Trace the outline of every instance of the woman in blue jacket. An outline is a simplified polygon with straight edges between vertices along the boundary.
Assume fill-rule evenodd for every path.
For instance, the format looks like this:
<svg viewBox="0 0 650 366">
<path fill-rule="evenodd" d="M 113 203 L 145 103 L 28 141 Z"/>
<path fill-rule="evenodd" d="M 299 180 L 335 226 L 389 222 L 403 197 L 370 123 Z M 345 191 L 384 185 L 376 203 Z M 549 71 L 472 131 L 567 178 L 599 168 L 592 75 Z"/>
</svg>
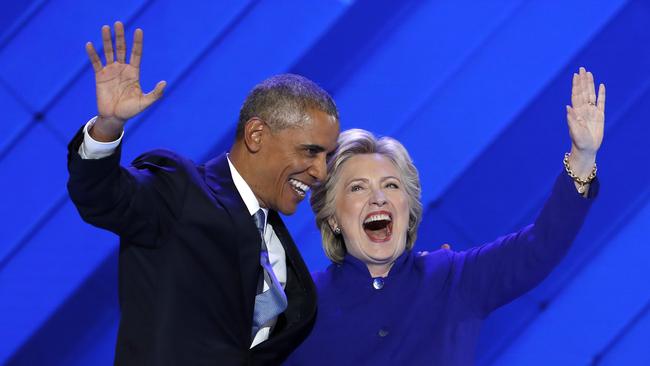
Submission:
<svg viewBox="0 0 650 366">
<path fill-rule="evenodd" d="M 365 130 L 348 130 L 339 136 L 339 147 L 328 160 L 328 179 L 313 191 L 311 202 L 322 236 L 325 253 L 333 263 L 325 271 L 313 275 L 319 294 L 317 319 L 311 334 L 286 362 L 293 365 L 473 365 L 480 325 L 490 312 L 524 294 L 543 280 L 564 256 L 579 230 L 597 192 L 595 161 L 603 136 L 605 97 L 604 85 L 600 85 L 597 99 L 592 74 L 582 68 L 573 78 L 572 105 L 566 107 L 572 146 L 564 161 L 565 170 L 558 176 L 550 196 L 533 224 L 493 242 L 462 252 L 443 250 L 423 254 L 412 251 L 422 214 L 418 173 L 404 147 L 396 140 L 386 137 L 378 139 Z"/>
</svg>

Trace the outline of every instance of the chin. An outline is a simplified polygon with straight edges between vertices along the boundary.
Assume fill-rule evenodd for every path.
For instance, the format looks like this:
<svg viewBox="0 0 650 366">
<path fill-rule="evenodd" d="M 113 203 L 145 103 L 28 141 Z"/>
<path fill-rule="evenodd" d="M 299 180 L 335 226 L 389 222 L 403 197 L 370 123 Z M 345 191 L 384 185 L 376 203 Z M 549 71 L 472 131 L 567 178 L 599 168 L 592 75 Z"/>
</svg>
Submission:
<svg viewBox="0 0 650 366">
<path fill-rule="evenodd" d="M 294 202 L 290 203 L 286 203 L 283 205 L 277 208 L 277 212 L 278 211 L 284 215 L 290 215 L 294 214 L 297 210 L 297 207 L 298 203 L 292 203 Z"/>
<path fill-rule="evenodd" d="M 369 258 L 373 261 L 377 263 L 386 263 L 391 261 L 395 259 L 400 255 L 394 251 L 391 250 L 390 252 L 385 251 L 377 252 L 375 250 L 374 255 L 367 254 L 368 259 Z"/>
<path fill-rule="evenodd" d="M 297 208 L 298 207 L 292 207 L 294 208 L 286 209 L 279 209 L 278 211 L 284 215 L 292 215 L 296 212 Z"/>
</svg>

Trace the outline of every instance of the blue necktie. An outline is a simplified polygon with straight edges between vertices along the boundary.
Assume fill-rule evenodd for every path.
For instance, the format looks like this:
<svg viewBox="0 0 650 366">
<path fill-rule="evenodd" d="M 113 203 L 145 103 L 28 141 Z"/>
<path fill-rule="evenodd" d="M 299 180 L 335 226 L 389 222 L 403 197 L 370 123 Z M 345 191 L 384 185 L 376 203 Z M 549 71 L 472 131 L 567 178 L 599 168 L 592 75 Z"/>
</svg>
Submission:
<svg viewBox="0 0 650 366">
<path fill-rule="evenodd" d="M 265 216 L 264 210 L 260 209 L 253 216 L 262 240 L 260 258 L 260 263 L 263 269 L 263 280 L 270 285 L 268 291 L 263 291 L 263 284 L 258 291 L 255 300 L 253 319 L 252 337 L 254 338 L 258 331 L 270 320 L 276 317 L 286 309 L 287 305 L 287 298 L 281 285 L 274 273 L 268 257 L 268 250 L 264 238 Z"/>
</svg>

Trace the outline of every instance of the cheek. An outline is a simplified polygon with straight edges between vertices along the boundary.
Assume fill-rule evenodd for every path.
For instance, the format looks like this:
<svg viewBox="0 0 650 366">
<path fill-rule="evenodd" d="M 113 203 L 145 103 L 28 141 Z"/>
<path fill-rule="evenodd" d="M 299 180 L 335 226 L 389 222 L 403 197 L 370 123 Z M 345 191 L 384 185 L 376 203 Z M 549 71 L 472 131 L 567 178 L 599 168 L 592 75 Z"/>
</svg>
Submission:
<svg viewBox="0 0 650 366">
<path fill-rule="evenodd" d="M 407 197 L 403 197 L 400 201 L 397 208 L 399 210 L 400 214 L 400 220 L 404 225 L 406 229 L 404 230 L 407 230 L 409 224 L 410 210 L 409 202 Z"/>
</svg>

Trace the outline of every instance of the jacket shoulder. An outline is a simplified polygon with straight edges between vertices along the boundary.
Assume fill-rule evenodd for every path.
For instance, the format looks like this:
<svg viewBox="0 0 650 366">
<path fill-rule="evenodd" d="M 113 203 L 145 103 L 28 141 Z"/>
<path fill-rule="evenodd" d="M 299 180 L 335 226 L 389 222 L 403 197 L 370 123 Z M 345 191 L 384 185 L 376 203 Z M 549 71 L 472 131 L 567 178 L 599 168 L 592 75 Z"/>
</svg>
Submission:
<svg viewBox="0 0 650 366">
<path fill-rule="evenodd" d="M 164 167 L 165 166 L 171 167 L 176 166 L 195 167 L 196 165 L 192 160 L 170 150 L 164 149 L 155 149 L 144 153 L 135 158 L 131 163 L 131 165 L 137 168 L 145 167 L 151 165 Z"/>
</svg>

